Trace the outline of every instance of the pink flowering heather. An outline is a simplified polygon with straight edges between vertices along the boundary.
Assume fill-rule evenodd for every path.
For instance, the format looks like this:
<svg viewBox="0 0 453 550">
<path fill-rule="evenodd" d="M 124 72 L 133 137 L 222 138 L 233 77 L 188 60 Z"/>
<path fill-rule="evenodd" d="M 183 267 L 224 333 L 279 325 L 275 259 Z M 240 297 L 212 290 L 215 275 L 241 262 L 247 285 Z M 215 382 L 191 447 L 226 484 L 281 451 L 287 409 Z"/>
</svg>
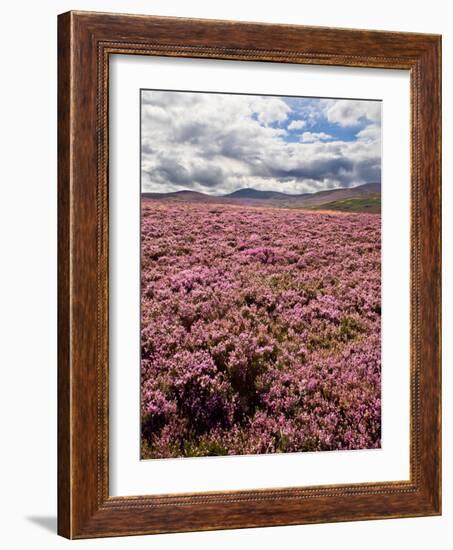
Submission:
<svg viewBox="0 0 453 550">
<path fill-rule="evenodd" d="M 142 458 L 246 454 L 376 448 L 380 446 L 381 415 L 380 286 L 380 215 L 370 214 L 318 213 L 298 210 L 142 200 L 141 387 Z"/>
</svg>

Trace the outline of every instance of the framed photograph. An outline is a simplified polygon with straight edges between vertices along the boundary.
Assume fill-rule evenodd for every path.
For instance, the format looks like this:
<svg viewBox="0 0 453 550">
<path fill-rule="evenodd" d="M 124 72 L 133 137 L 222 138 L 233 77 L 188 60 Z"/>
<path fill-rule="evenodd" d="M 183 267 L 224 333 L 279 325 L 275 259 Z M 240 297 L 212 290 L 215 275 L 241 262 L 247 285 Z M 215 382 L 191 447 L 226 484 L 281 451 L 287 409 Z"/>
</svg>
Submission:
<svg viewBox="0 0 453 550">
<path fill-rule="evenodd" d="M 441 195 L 441 38 L 435 35 L 81 12 L 59 15 L 58 196 L 59 217 L 58 532 L 67 538 L 80 538 L 436 515 L 441 513 L 440 229 Z"/>
</svg>

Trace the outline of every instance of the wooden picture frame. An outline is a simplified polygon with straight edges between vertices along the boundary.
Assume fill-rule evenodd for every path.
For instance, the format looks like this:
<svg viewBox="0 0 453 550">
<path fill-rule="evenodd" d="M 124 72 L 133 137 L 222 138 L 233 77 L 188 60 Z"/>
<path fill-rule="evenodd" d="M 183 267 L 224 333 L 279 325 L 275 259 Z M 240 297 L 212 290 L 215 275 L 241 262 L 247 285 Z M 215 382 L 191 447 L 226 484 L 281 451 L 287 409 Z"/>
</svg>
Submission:
<svg viewBox="0 0 453 550">
<path fill-rule="evenodd" d="M 58 285 L 58 533 L 68 538 L 81 538 L 251 527 L 437 515 L 441 513 L 441 376 L 440 364 L 441 232 L 441 38 L 437 35 L 341 29 L 82 12 L 70 12 L 58 16 L 58 250 L 59 262 Z M 108 108 L 109 58 L 110 54 L 207 58 L 410 70 L 411 120 L 411 270 L 410 481 L 152 496 L 109 497 L 108 443 L 109 439 L 108 286 Z"/>
</svg>

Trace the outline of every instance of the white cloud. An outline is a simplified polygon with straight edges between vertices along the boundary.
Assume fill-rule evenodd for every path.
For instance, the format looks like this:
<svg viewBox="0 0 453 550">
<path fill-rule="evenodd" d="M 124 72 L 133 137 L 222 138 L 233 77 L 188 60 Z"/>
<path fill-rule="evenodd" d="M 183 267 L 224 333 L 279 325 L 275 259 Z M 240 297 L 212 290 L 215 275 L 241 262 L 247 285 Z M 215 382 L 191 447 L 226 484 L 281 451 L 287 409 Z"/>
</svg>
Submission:
<svg viewBox="0 0 453 550">
<path fill-rule="evenodd" d="M 323 132 L 311 132 L 307 131 L 302 133 L 301 138 L 301 142 L 306 143 L 315 143 L 313 142 L 332 140 L 333 138 L 331 135 Z"/>
<path fill-rule="evenodd" d="M 356 134 L 356 135 L 359 140 L 366 141 L 371 144 L 374 143 L 380 143 L 381 139 L 381 126 L 378 124 L 370 124 Z"/>
<path fill-rule="evenodd" d="M 306 126 L 307 122 L 304 120 L 294 120 L 288 125 L 287 129 L 290 130 L 295 130 L 302 129 Z"/>
<path fill-rule="evenodd" d="M 252 98 L 251 106 L 257 115 L 258 120 L 265 125 L 275 122 L 282 122 L 287 119 L 288 114 L 291 110 L 289 106 L 282 100 L 275 97 L 255 96 L 251 96 Z M 238 96 L 242 98 L 245 96 Z"/>
<path fill-rule="evenodd" d="M 330 123 L 336 123 L 343 127 L 359 125 L 361 120 L 365 120 L 374 123 L 380 122 L 381 110 L 381 103 L 377 101 L 341 100 L 331 101 L 323 100 L 325 116 Z"/>
</svg>

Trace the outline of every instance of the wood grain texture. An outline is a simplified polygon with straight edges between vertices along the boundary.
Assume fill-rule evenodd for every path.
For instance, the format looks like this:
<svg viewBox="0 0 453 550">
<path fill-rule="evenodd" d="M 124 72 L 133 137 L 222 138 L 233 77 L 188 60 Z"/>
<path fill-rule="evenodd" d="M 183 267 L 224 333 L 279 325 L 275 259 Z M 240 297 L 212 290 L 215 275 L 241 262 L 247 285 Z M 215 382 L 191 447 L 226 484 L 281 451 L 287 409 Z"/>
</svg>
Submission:
<svg viewBox="0 0 453 550">
<path fill-rule="evenodd" d="M 441 514 L 440 444 L 440 268 L 441 143 L 440 128 L 440 37 L 431 35 L 157 17 L 71 12 L 59 16 L 59 123 L 58 136 L 59 158 L 58 180 L 59 196 L 59 316 L 59 405 L 58 532 L 67 538 L 76 538 L 370 519 Z M 125 497 L 110 497 L 108 487 L 108 60 L 110 54 L 134 54 L 350 66 L 409 70 L 411 74 L 411 409 L 411 481 L 192 494 Z"/>
<path fill-rule="evenodd" d="M 70 438 L 71 434 L 70 405 L 71 386 L 70 343 L 70 287 L 69 280 L 70 258 L 70 242 L 69 238 L 70 228 L 70 142 L 71 138 L 70 109 L 70 58 L 69 54 L 70 44 L 68 37 L 70 33 L 70 16 L 67 14 L 60 17 L 58 31 L 58 188 L 58 532 L 71 536 L 70 526 L 71 508 L 71 483 Z"/>
</svg>

